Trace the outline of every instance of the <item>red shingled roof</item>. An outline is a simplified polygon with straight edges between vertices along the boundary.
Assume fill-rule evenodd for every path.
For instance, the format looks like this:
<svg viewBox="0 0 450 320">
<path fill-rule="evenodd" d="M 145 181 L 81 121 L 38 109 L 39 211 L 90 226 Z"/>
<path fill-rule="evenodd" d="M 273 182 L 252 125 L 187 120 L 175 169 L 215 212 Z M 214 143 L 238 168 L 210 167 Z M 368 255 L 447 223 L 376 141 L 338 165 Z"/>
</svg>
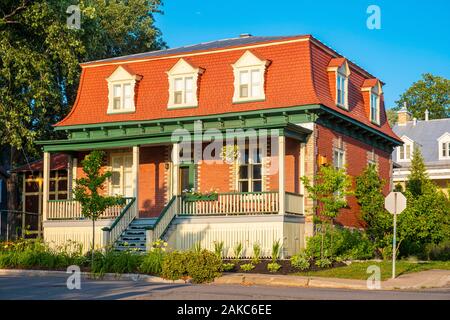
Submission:
<svg viewBox="0 0 450 320">
<path fill-rule="evenodd" d="M 349 112 L 337 107 L 332 95 L 327 70 L 329 66 L 342 64 L 345 59 L 323 44 L 310 36 L 299 36 L 268 41 L 208 50 L 134 58 L 126 57 L 116 60 L 83 64 L 77 99 L 71 111 L 57 126 L 67 126 L 110 122 L 151 120 L 191 116 L 201 116 L 215 114 L 314 104 L 321 104 L 340 113 L 347 115 L 393 138 L 398 139 L 389 126 L 385 113 L 381 114 L 381 126 L 372 124 L 365 113 L 363 99 L 360 89 L 366 81 L 374 77 L 347 59 L 351 71 L 350 80 L 353 85 L 349 93 Z M 265 101 L 232 104 L 234 79 L 232 66 L 247 50 L 258 56 L 271 61 L 266 73 L 265 86 Z M 190 63 L 203 69 L 204 73 L 199 77 L 198 108 L 167 110 L 168 96 L 168 80 L 166 72 L 181 58 L 186 59 Z M 142 79 L 137 83 L 135 100 L 136 112 L 126 114 L 107 114 L 108 96 L 107 78 L 119 66 L 125 66 L 129 72 L 141 75 Z"/>
<path fill-rule="evenodd" d="M 60 170 L 67 169 L 68 163 L 68 154 L 55 153 L 51 155 L 50 166 L 50 170 Z M 28 164 L 30 165 L 26 164 L 11 170 L 13 172 L 26 172 L 30 171 L 37 172 L 43 171 L 43 160 L 41 159 Z"/>
<path fill-rule="evenodd" d="M 379 80 L 375 78 L 371 78 L 373 79 L 365 79 L 361 87 L 364 88 L 369 88 L 373 87 L 377 84 Z"/>
<path fill-rule="evenodd" d="M 343 63 L 344 63 L 346 59 L 344 58 L 334 58 L 332 59 L 331 59 L 328 65 L 328 67 L 341 67 Z"/>
</svg>

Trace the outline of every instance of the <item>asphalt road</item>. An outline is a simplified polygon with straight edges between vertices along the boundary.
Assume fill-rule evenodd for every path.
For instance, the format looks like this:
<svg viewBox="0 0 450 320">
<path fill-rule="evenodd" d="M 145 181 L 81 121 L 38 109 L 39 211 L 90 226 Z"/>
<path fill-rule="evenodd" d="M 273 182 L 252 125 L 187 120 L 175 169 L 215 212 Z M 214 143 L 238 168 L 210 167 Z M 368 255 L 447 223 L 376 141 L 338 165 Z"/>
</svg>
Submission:
<svg viewBox="0 0 450 320">
<path fill-rule="evenodd" d="M 143 299 L 156 300 L 162 299 L 189 300 L 203 299 L 208 300 L 275 300 L 280 299 L 284 300 L 299 299 L 317 300 L 342 299 L 349 300 L 367 299 L 371 300 L 386 299 L 391 300 L 400 299 L 413 300 L 417 299 L 434 300 L 450 300 L 450 288 L 442 289 L 431 289 L 416 291 L 372 291 L 314 288 L 299 288 L 252 286 L 205 284 L 207 285 L 152 283 L 128 281 L 81 280 L 81 289 L 68 290 L 66 284 L 67 277 L 63 275 L 50 276 L 0 276 L 0 299 L 11 299 L 15 300 L 28 299 L 50 300 L 57 299 L 105 299 L 109 300 L 124 299 L 130 299 L 139 300 Z"/>
</svg>

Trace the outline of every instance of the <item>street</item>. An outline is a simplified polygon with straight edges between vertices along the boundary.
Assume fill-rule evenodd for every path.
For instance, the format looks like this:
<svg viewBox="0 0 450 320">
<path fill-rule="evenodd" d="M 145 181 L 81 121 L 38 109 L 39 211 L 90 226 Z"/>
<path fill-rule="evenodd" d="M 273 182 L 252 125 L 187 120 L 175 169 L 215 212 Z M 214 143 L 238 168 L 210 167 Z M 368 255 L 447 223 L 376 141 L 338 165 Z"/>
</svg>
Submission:
<svg viewBox="0 0 450 320">
<path fill-rule="evenodd" d="M 450 288 L 440 289 L 426 289 L 418 291 L 377 291 L 313 288 L 296 288 L 265 286 L 218 285 L 212 284 L 200 285 L 184 284 L 150 283 L 142 281 L 129 281 L 81 280 L 81 289 L 68 290 L 66 284 L 67 277 L 63 275 L 53 275 L 51 276 L 0 276 L 0 299 L 8 299 L 12 300 L 23 299 L 39 300 L 70 299 L 98 299 L 115 300 L 120 299 L 145 300 L 164 300 L 168 299 L 183 300 L 277 300 L 303 300 L 307 299 L 318 300 L 362 299 L 375 300 L 384 299 L 391 300 L 400 299 L 413 300 L 417 299 L 434 300 L 450 300 Z"/>
</svg>

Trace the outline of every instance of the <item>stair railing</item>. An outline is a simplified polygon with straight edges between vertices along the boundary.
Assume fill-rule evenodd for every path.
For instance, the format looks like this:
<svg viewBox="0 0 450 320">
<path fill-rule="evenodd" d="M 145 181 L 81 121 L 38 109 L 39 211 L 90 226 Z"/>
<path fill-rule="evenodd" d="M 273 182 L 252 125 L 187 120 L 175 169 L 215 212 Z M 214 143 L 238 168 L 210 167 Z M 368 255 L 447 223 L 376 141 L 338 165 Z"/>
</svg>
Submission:
<svg viewBox="0 0 450 320">
<path fill-rule="evenodd" d="M 151 247 L 153 242 L 161 238 L 164 234 L 170 225 L 170 224 L 177 214 L 179 210 L 179 196 L 173 196 L 169 202 L 164 208 L 156 221 L 153 225 L 146 228 L 146 247 L 148 251 Z"/>
<path fill-rule="evenodd" d="M 115 243 L 120 236 L 128 227 L 131 222 L 135 219 L 137 215 L 136 200 L 135 198 L 131 198 L 129 202 L 122 210 L 118 217 L 114 221 L 111 226 L 102 228 L 103 234 L 103 241 L 104 247 Z"/>
</svg>

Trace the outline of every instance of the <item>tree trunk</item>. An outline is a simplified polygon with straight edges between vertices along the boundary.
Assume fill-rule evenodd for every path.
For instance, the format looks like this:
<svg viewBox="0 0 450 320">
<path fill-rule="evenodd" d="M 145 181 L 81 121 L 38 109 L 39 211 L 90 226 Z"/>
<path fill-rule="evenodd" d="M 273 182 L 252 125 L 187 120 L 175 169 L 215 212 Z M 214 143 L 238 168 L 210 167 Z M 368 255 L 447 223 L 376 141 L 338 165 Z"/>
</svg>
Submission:
<svg viewBox="0 0 450 320">
<path fill-rule="evenodd" d="M 92 241 L 91 258 L 91 272 L 93 271 L 94 263 L 94 257 L 95 241 L 95 219 L 92 219 L 93 225 Z"/>
</svg>

